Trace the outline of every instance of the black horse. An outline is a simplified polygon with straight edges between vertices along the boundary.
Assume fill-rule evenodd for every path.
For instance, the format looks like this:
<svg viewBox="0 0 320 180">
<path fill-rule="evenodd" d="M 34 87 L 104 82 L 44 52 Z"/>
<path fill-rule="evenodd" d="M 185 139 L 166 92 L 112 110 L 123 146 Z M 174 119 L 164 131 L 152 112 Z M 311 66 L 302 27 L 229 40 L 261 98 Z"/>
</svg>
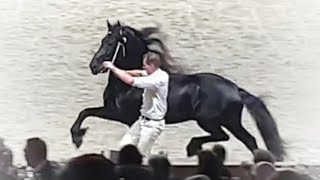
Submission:
<svg viewBox="0 0 320 180">
<path fill-rule="evenodd" d="M 241 125 L 241 116 L 244 105 L 246 106 L 249 112 L 253 117 L 268 149 L 276 156 L 278 160 L 283 160 L 285 153 L 282 140 L 280 137 L 275 121 L 263 102 L 258 98 L 232 82 L 220 76 L 210 73 L 184 74 L 177 71 L 178 67 L 175 64 L 167 48 L 160 38 L 154 35 L 159 34 L 159 28 L 155 27 L 149 27 L 137 30 L 132 27 L 121 25 L 119 21 L 112 26 L 108 21 L 108 33 L 102 40 L 100 48 L 95 54 L 90 64 L 90 68 L 93 74 L 109 72 L 101 65 L 105 61 L 112 61 L 116 66 L 126 70 L 133 69 L 142 69 L 143 54 L 151 51 L 160 55 L 162 63 L 162 68 L 170 74 L 169 82 L 168 111 L 165 118 L 167 124 L 179 123 L 190 120 L 195 120 L 200 127 L 210 135 L 205 136 L 193 137 L 187 146 L 187 154 L 189 157 L 196 154 L 204 143 L 222 141 L 226 141 L 230 138 L 225 131 L 221 128 L 223 126 L 228 130 L 246 146 L 251 152 L 258 148 L 255 138 Z M 81 111 L 77 119 L 71 128 L 72 140 L 78 149 L 82 143 L 83 136 L 87 130 L 80 127 L 86 117 L 93 116 L 120 122 L 129 126 L 133 124 L 140 114 L 139 110 L 142 103 L 142 94 L 143 90 L 133 87 L 127 85 L 110 73 L 107 86 L 103 95 L 104 101 L 104 105 L 100 107 L 87 108 Z"/>
</svg>

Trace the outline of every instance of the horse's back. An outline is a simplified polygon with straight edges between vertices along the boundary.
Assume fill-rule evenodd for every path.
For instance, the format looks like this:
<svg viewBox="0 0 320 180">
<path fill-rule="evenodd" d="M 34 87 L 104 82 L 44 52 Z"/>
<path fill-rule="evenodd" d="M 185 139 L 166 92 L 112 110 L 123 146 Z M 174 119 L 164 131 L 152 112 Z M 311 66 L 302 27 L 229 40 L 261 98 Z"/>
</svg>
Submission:
<svg viewBox="0 0 320 180">
<path fill-rule="evenodd" d="M 242 104 L 242 100 L 240 95 L 239 92 L 239 88 L 236 84 L 229 80 L 221 76 L 215 74 L 207 73 L 199 73 L 194 75 L 198 77 L 198 78 L 200 82 L 200 90 L 201 90 L 199 98 L 200 103 L 198 108 L 199 110 L 208 108 L 211 109 L 212 116 L 222 114 L 225 112 L 227 112 L 229 108 L 235 106 L 233 105 L 237 105 Z"/>
<path fill-rule="evenodd" d="M 173 123 L 180 122 L 184 120 L 188 120 L 193 118 L 194 104 L 195 106 L 197 99 L 198 101 L 199 83 L 199 82 L 196 76 L 190 75 L 173 74 L 169 76 L 169 86 L 168 103 L 167 122 L 169 123 Z"/>
<path fill-rule="evenodd" d="M 183 74 L 174 74 L 170 75 L 169 84 L 168 107 L 168 112 L 167 117 L 169 123 L 174 123 L 179 122 L 183 120 L 195 118 L 195 115 L 198 110 L 205 107 L 209 107 L 213 110 L 218 113 L 223 111 L 229 103 L 234 102 L 241 102 L 237 85 L 230 81 L 218 75 L 210 73 L 196 73 L 187 75 Z"/>
<path fill-rule="evenodd" d="M 216 74 L 210 73 L 193 73 L 195 74 L 190 74 L 186 75 L 182 74 L 173 74 L 170 78 L 171 82 L 170 86 L 174 87 L 175 88 L 193 86 L 194 87 L 198 86 L 200 88 L 199 90 L 203 93 L 225 96 L 225 97 L 239 99 L 240 97 L 238 91 L 239 93 L 239 87 L 233 82 L 223 77 Z M 197 88 L 192 88 L 195 89 Z"/>
</svg>

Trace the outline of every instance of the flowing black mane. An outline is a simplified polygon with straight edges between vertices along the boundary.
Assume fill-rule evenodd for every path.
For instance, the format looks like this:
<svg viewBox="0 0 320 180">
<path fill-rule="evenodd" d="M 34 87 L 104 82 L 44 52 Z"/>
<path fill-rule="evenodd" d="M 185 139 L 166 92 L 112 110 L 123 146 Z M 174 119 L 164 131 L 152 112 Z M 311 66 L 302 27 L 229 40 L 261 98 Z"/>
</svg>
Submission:
<svg viewBox="0 0 320 180">
<path fill-rule="evenodd" d="M 147 27 L 140 29 L 142 30 L 137 30 L 131 27 L 127 26 L 124 27 L 127 28 L 134 32 L 134 34 L 144 42 L 147 48 L 146 52 L 152 52 L 158 54 L 160 57 L 162 65 L 161 67 L 162 69 L 170 74 L 174 73 L 178 73 L 181 74 L 185 72 L 185 68 L 180 64 L 176 61 L 175 61 L 171 55 L 169 50 L 165 44 L 161 39 L 160 36 L 159 38 L 161 32 L 159 27 Z"/>
</svg>

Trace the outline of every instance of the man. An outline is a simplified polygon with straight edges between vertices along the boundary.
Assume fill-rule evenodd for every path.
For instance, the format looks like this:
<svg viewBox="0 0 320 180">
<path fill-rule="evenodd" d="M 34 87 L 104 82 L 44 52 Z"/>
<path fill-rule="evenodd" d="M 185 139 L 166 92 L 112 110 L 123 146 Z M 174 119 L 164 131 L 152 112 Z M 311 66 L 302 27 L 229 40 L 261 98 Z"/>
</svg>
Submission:
<svg viewBox="0 0 320 180">
<path fill-rule="evenodd" d="M 12 150 L 7 149 L 5 150 L 1 150 L 0 148 L 0 172 L 12 177 L 13 178 L 18 178 L 18 174 L 17 169 L 13 164 L 13 155 L 11 151 Z"/>
<path fill-rule="evenodd" d="M 135 145 L 130 144 L 125 146 L 120 150 L 119 154 L 118 165 L 116 166 L 115 171 L 117 175 L 117 179 L 134 180 L 138 180 L 136 179 L 143 180 L 153 180 L 153 173 L 150 168 L 142 166 L 143 161 L 143 157 Z"/>
<path fill-rule="evenodd" d="M 13 154 L 11 150 L 4 144 L 4 138 L 3 140 L 0 136 L 0 180 L 15 179 L 19 178 L 18 177 L 17 169 L 13 164 Z"/>
<path fill-rule="evenodd" d="M 36 137 L 34 138 L 27 139 L 27 143 L 24 152 L 25 150 L 25 158 L 29 166 L 33 168 L 35 173 L 35 179 L 38 180 L 55 180 L 58 178 L 58 174 L 60 170 L 60 168 L 57 163 L 52 162 L 48 160 L 47 159 L 47 147 L 44 141 L 39 138 Z"/>
<path fill-rule="evenodd" d="M 164 118 L 167 111 L 167 101 L 169 81 L 169 75 L 164 71 L 160 68 L 161 62 L 159 55 L 150 52 L 145 55 L 143 65 L 143 70 L 134 70 L 126 71 L 118 68 L 110 62 L 104 62 L 104 66 L 109 69 L 121 80 L 125 83 L 132 86 L 144 89 L 143 96 L 143 102 L 140 111 L 141 114 L 138 120 L 132 125 L 130 129 L 125 135 L 121 141 L 120 144 L 121 147 L 128 144 L 132 144 L 138 147 L 138 148 L 144 156 L 149 155 L 152 146 L 158 137 L 162 132 L 165 126 L 165 122 Z"/>
</svg>

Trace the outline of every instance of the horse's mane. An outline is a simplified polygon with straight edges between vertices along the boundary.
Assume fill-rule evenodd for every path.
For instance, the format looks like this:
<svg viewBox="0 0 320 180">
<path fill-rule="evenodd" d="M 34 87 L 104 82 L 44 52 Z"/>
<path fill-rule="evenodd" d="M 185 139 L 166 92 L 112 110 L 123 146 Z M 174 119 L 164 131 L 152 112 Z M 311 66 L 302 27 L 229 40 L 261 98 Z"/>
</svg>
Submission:
<svg viewBox="0 0 320 180">
<path fill-rule="evenodd" d="M 169 50 L 165 44 L 161 39 L 160 37 L 156 37 L 160 35 L 160 28 L 158 27 L 147 27 L 140 29 L 142 30 L 137 30 L 127 26 L 130 29 L 135 33 L 135 35 L 142 39 L 145 43 L 147 48 L 147 52 L 151 52 L 155 53 L 159 55 L 161 60 L 161 69 L 162 69 L 170 74 L 175 73 L 183 73 L 185 72 L 185 68 L 180 64 L 174 60 L 169 51 Z"/>
</svg>

